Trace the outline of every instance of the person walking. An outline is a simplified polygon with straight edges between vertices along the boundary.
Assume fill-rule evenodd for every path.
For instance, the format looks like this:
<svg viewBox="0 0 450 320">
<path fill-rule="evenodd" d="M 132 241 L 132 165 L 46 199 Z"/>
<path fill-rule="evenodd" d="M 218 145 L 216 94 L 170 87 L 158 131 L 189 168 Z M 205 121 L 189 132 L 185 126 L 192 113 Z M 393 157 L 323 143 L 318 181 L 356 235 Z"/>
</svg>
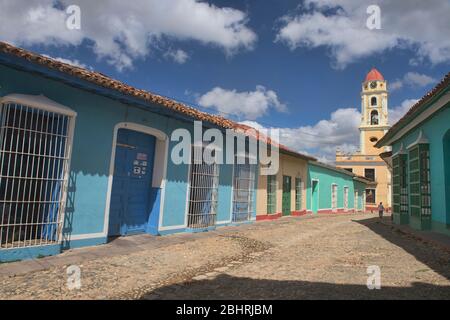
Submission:
<svg viewBox="0 0 450 320">
<path fill-rule="evenodd" d="M 381 220 L 383 217 L 384 211 L 384 207 L 382 202 L 381 201 L 378 207 L 379 217 Z"/>
</svg>

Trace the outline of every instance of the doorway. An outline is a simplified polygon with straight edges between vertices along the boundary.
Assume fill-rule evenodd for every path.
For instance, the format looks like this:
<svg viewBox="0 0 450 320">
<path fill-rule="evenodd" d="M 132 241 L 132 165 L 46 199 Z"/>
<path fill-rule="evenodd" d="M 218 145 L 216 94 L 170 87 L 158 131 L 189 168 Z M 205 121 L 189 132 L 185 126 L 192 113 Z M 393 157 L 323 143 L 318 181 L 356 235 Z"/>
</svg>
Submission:
<svg viewBox="0 0 450 320">
<path fill-rule="evenodd" d="M 149 216 L 152 204 L 149 202 L 151 198 L 156 138 L 149 134 L 122 128 L 117 131 L 113 180 L 111 193 L 110 212 L 108 235 L 115 236 L 136 234 L 145 232 L 148 224 Z"/>
<path fill-rule="evenodd" d="M 289 176 L 283 176 L 283 180 L 282 201 L 282 214 L 283 216 L 287 216 L 291 214 L 291 177 Z"/>
</svg>

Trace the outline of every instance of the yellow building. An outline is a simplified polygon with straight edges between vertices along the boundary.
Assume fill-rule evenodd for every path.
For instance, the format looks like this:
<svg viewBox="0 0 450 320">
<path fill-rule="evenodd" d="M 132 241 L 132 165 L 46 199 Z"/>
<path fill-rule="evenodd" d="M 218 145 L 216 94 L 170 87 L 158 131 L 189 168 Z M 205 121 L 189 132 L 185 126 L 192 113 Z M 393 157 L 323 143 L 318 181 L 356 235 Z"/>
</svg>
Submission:
<svg viewBox="0 0 450 320">
<path fill-rule="evenodd" d="M 283 216 L 294 215 L 294 216 L 306 214 L 306 191 L 308 175 L 308 161 L 315 160 L 314 158 L 292 151 L 283 146 L 280 146 L 279 170 L 276 175 L 268 176 L 259 174 L 257 191 L 256 216 L 256 220 L 266 220 L 275 219 Z"/>
<path fill-rule="evenodd" d="M 374 146 L 378 140 L 382 138 L 389 128 L 388 121 L 388 95 L 387 84 L 382 75 L 379 71 L 373 68 L 367 75 L 362 85 L 361 100 L 361 123 L 359 127 L 360 133 L 360 148 L 356 153 L 346 154 L 338 150 L 336 152 L 336 166 L 350 171 L 358 175 L 363 176 L 372 181 L 366 188 L 365 195 L 367 210 L 374 210 L 381 201 L 386 209 L 391 207 L 391 176 L 388 167 L 379 154 L 388 150 L 379 149 Z"/>
</svg>

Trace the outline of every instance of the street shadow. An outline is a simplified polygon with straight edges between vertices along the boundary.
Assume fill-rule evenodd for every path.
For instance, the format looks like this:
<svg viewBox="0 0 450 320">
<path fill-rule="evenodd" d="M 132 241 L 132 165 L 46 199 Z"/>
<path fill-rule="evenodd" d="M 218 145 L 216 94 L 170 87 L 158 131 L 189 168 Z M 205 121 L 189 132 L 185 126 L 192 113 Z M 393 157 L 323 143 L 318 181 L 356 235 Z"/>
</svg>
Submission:
<svg viewBox="0 0 450 320">
<path fill-rule="evenodd" d="M 395 227 L 380 222 L 378 217 L 361 220 L 351 220 L 366 227 L 393 244 L 401 248 L 413 256 L 419 261 L 426 265 L 437 273 L 450 280 L 450 254 L 443 250 L 439 251 L 439 249 L 433 248 L 420 242 L 412 236 L 403 232 Z M 385 219 L 390 219 L 390 217 L 386 217 Z"/>
<path fill-rule="evenodd" d="M 222 274 L 213 279 L 175 284 L 162 287 L 143 295 L 140 299 L 205 300 L 230 300 L 257 300 L 261 299 L 278 300 L 291 300 L 342 299 L 349 300 L 362 299 L 366 300 L 373 299 L 450 299 L 450 286 L 439 286 L 426 283 L 416 282 L 410 287 L 382 287 L 378 289 L 369 290 L 365 284 L 358 285 L 352 284 L 342 284 L 301 281 L 281 281 L 275 280 L 243 278 Z"/>
</svg>

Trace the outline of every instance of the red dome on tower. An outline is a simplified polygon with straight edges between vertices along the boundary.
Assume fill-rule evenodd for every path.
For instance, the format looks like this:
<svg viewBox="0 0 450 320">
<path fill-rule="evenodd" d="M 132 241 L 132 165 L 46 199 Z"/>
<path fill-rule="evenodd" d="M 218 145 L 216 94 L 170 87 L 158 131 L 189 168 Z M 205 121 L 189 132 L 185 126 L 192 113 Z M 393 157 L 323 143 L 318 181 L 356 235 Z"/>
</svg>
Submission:
<svg viewBox="0 0 450 320">
<path fill-rule="evenodd" d="M 365 82 L 366 81 L 384 81 L 384 77 L 383 76 L 376 68 L 372 68 L 366 76 Z"/>
</svg>

